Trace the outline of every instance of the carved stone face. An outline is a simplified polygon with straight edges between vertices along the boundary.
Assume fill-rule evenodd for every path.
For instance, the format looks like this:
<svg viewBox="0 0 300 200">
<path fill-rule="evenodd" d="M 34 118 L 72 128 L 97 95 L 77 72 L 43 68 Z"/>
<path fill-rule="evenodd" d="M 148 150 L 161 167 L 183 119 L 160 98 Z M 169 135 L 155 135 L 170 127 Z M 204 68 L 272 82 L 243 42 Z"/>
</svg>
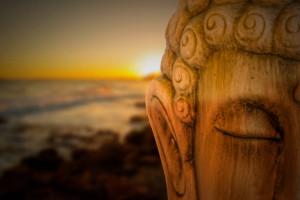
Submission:
<svg viewBox="0 0 300 200">
<path fill-rule="evenodd" d="M 200 199 L 275 199 L 295 199 L 296 182 L 299 165 L 297 159 L 299 144 L 300 104 L 296 102 L 292 95 L 297 84 L 296 73 L 300 65 L 274 56 L 256 55 L 245 52 L 238 53 L 234 52 L 216 53 L 208 62 L 198 81 L 198 106 L 196 123 L 195 128 L 194 153 L 196 175 L 198 183 L 197 188 Z"/>
<path fill-rule="evenodd" d="M 271 0 L 256 0 L 250 3 L 246 0 L 181 0 L 178 9 L 167 27 L 167 47 L 162 63 L 163 75 L 152 82 L 148 89 L 146 97 L 148 114 L 160 154 L 166 177 L 169 199 L 233 200 L 300 199 L 300 12 L 300 3 L 292 0 L 281 1 Z"/>
</svg>

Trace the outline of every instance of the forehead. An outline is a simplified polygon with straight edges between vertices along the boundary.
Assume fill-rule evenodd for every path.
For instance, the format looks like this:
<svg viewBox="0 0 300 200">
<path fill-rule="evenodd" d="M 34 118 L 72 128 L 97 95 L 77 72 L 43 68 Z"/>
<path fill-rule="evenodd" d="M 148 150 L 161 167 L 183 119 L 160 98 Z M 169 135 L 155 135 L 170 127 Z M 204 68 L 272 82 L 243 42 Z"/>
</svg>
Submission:
<svg viewBox="0 0 300 200">
<path fill-rule="evenodd" d="M 298 62 L 293 61 L 270 55 L 263 55 L 255 54 L 244 51 L 225 51 L 223 52 L 215 53 L 211 56 L 206 65 L 202 70 L 199 70 L 198 87 L 198 96 L 210 101 L 218 99 L 232 99 L 247 98 L 256 100 L 261 99 L 269 99 L 279 101 L 284 101 L 292 99 L 293 91 L 297 85 L 299 80 L 299 70 L 300 66 Z"/>
</svg>

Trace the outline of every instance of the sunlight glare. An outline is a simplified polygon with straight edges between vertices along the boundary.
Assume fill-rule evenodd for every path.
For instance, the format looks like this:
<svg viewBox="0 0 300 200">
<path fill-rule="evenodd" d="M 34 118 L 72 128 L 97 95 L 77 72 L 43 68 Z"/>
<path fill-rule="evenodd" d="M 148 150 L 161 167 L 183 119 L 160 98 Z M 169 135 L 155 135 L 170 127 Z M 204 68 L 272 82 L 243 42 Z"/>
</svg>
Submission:
<svg viewBox="0 0 300 200">
<path fill-rule="evenodd" d="M 160 72 L 160 68 L 162 56 L 162 54 L 153 54 L 151 55 L 145 56 L 138 65 L 139 70 L 140 68 L 140 73 L 142 76 L 146 76 L 151 74 L 155 74 Z"/>
</svg>

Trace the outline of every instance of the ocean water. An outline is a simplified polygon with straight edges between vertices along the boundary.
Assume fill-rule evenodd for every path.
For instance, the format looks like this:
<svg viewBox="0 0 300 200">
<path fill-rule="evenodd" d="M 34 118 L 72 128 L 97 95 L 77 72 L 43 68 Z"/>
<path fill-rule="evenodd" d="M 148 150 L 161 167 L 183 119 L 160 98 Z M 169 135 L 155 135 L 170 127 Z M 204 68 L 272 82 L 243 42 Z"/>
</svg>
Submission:
<svg viewBox="0 0 300 200">
<path fill-rule="evenodd" d="M 104 142 L 114 136 L 108 132 L 114 132 L 122 138 L 127 133 L 132 130 L 142 128 L 147 122 L 143 122 L 133 123 L 130 119 L 134 116 L 142 116 L 146 118 L 146 113 L 143 105 L 144 101 L 145 91 L 149 81 L 125 81 L 113 80 L 91 81 L 60 81 L 0 81 L 0 118 L 6 122 L 0 124 L 0 172 L 9 167 L 17 163 L 26 156 L 36 153 L 42 149 L 50 147 L 56 149 L 67 159 L 72 149 L 77 148 L 97 148 Z"/>
</svg>

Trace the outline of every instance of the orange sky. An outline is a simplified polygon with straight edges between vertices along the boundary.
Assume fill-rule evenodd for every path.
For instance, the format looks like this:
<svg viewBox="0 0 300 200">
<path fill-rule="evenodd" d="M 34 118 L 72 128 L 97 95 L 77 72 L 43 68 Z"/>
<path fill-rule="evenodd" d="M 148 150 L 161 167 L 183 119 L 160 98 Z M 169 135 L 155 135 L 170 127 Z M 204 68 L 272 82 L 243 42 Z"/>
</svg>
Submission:
<svg viewBox="0 0 300 200">
<path fill-rule="evenodd" d="M 177 0 L 103 0 L 28 0 L 24 1 L 10 0 L 3 0 L 0 4 L 0 30 L 0 44 L 0 78 L 22 79 L 63 78 L 91 79 L 100 78 L 126 78 L 143 76 L 159 69 L 159 60 L 163 53 L 165 47 L 164 32 L 169 19 L 176 9 Z"/>
</svg>

